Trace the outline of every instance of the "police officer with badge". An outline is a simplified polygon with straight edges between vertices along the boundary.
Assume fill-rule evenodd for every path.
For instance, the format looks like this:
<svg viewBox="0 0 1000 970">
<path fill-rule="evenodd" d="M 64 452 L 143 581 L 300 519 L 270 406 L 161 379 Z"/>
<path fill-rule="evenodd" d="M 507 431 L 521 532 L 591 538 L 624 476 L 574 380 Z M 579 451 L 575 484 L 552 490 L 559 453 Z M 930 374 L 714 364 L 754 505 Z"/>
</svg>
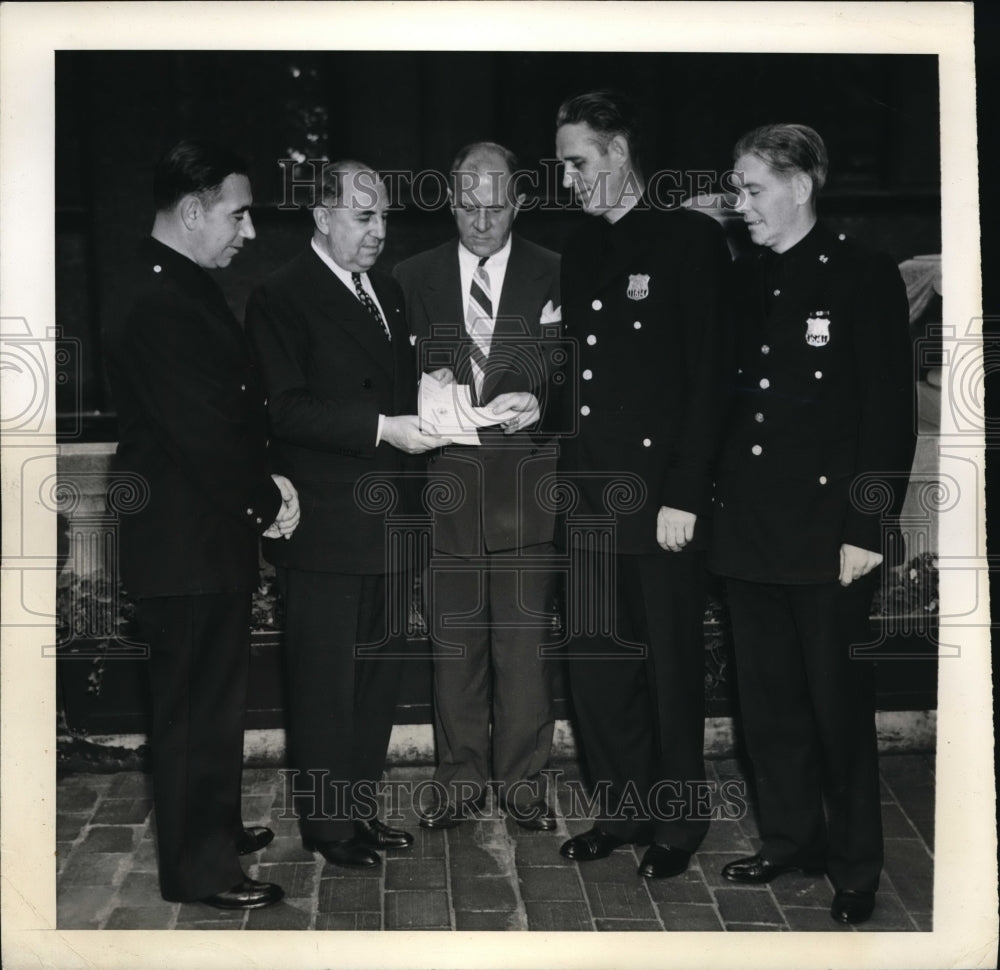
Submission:
<svg viewBox="0 0 1000 970">
<path fill-rule="evenodd" d="M 860 923 L 871 917 L 883 859 L 872 662 L 851 647 L 866 643 L 869 611 L 882 562 L 894 563 L 902 545 L 892 524 L 901 506 L 914 448 L 912 363 L 905 287 L 891 257 L 867 249 L 817 222 L 816 197 L 827 177 L 827 153 L 820 135 L 804 125 L 777 124 L 750 131 L 735 145 L 735 178 L 740 188 L 739 210 L 760 252 L 737 263 L 739 342 L 735 394 L 719 463 L 710 568 L 726 578 L 745 738 L 753 764 L 762 845 L 757 855 L 728 863 L 722 874 L 735 883 L 761 884 L 790 871 L 827 872 L 835 888 L 831 917 L 842 923 Z"/>
<path fill-rule="evenodd" d="M 579 366 L 569 395 L 576 431 L 562 441 L 559 467 L 564 490 L 576 500 L 566 522 L 591 522 L 593 529 L 577 529 L 567 598 L 608 622 L 577 623 L 570 609 L 569 675 L 578 735 L 599 807 L 595 826 L 562 845 L 562 856 L 581 862 L 601 859 L 625 843 L 648 844 L 638 871 L 647 878 L 669 877 L 683 872 L 707 831 L 709 816 L 703 797 L 705 516 L 711 509 L 712 462 L 718 446 L 729 334 L 730 258 L 722 230 L 715 221 L 685 209 L 666 211 L 649 198 L 636 155 L 636 127 L 630 107 L 621 96 L 599 91 L 566 100 L 557 113 L 556 149 L 565 167 L 564 183 L 574 190 L 585 213 L 596 217 L 568 242 L 562 259 L 561 288 L 565 331 L 577 343 Z"/>
</svg>

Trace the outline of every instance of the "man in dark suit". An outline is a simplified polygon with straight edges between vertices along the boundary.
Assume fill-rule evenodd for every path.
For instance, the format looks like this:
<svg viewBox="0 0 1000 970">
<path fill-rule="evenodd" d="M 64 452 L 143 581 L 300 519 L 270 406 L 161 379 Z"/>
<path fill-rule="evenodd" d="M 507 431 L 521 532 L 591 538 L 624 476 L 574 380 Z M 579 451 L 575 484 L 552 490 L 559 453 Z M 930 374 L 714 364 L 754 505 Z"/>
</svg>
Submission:
<svg viewBox="0 0 1000 970">
<path fill-rule="evenodd" d="M 136 599 L 139 628 L 150 647 L 149 666 L 153 711 L 151 740 L 160 886 L 165 900 L 202 901 L 221 908 L 251 908 L 274 903 L 284 895 L 278 886 L 246 879 L 237 856 L 263 848 L 273 837 L 267 828 L 244 829 L 241 819 L 241 776 L 252 591 L 258 586 L 258 536 L 290 536 L 298 520 L 297 494 L 287 479 L 268 473 L 264 398 L 249 346 L 220 289 L 206 271 L 227 266 L 246 240 L 255 238 L 249 211 L 252 199 L 244 162 L 230 152 L 204 143 L 182 142 L 169 151 L 155 168 L 154 193 L 157 211 L 152 232 L 121 279 L 130 294 L 129 311 L 110 327 L 106 339 L 108 370 L 119 419 L 117 467 L 143 477 L 148 494 L 144 505 L 121 521 L 121 561 L 125 585 Z"/>
<path fill-rule="evenodd" d="M 901 506 L 914 448 L 912 356 L 905 289 L 894 261 L 833 232 L 816 219 L 816 197 L 827 177 L 827 153 L 821 137 L 807 126 L 783 124 L 758 128 L 737 142 L 734 169 L 741 195 L 739 206 L 754 243 L 765 250 L 739 262 L 740 340 L 736 393 L 720 458 L 711 567 L 727 579 L 744 729 L 754 767 L 762 847 L 757 855 L 728 864 L 722 874 L 733 882 L 759 884 L 794 869 L 826 871 L 837 888 L 830 915 L 841 923 L 860 923 L 871 916 L 883 858 L 872 666 L 851 647 L 867 642 L 868 613 L 882 561 L 902 547 L 892 523 Z M 829 817 L 824 815 L 824 781 Z"/>
<path fill-rule="evenodd" d="M 569 602 L 580 602 L 579 616 L 591 620 L 586 629 L 571 629 L 569 672 L 578 734 L 600 810 L 594 827 L 563 844 L 562 855 L 583 862 L 603 858 L 623 843 L 649 844 L 638 871 L 647 878 L 669 877 L 684 871 L 707 830 L 709 813 L 704 806 L 704 647 L 703 643 L 705 518 L 711 507 L 712 463 L 720 428 L 723 373 L 730 340 L 727 306 L 730 260 L 722 230 L 714 221 L 684 209 L 665 211 L 648 197 L 636 153 L 636 124 L 626 99 L 605 91 L 572 98 L 559 108 L 555 149 L 585 213 L 597 217 L 569 240 L 563 254 L 561 286 L 565 332 L 577 342 L 579 370 L 571 382 L 577 432 L 563 440 L 559 474 L 577 501 L 568 525 L 585 520 L 591 525 L 573 530 Z"/>
<path fill-rule="evenodd" d="M 550 755 L 554 726 L 550 661 L 540 651 L 551 623 L 554 577 L 552 569 L 554 513 L 540 503 L 535 487 L 555 474 L 557 447 L 545 428 L 552 366 L 542 344 L 558 340 L 559 256 L 511 232 L 521 202 L 512 177 L 518 166 L 512 152 L 494 143 L 476 143 L 461 150 L 451 168 L 451 200 L 460 238 L 399 263 L 394 273 L 403 287 L 411 331 L 417 338 L 418 364 L 442 381 L 470 385 L 472 400 L 496 413 L 498 426 L 479 430 L 480 447 L 453 445 L 430 457 L 428 487 L 455 493 L 455 503 L 434 514 L 435 561 L 428 575 L 427 604 L 434 647 L 435 729 L 438 763 L 435 779 L 447 790 L 447 802 L 421 818 L 425 828 L 447 828 L 459 823 L 470 809 L 483 804 L 488 782 L 496 782 L 499 803 L 525 828 L 551 831 L 556 823 L 548 808 L 542 771 Z"/>
<path fill-rule="evenodd" d="M 290 759 L 297 772 L 293 787 L 304 843 L 335 865 L 361 868 L 379 865 L 378 849 L 407 847 L 413 836 L 377 819 L 376 787 L 381 778 L 397 700 L 409 600 L 406 578 L 388 584 L 409 567 L 388 549 L 385 496 L 398 511 L 406 511 L 408 457 L 440 445 L 442 438 L 421 433 L 417 421 L 415 365 L 398 284 L 373 268 L 386 241 L 387 188 L 370 168 L 355 161 L 324 165 L 311 243 L 299 256 L 267 278 L 252 294 L 247 310 L 247 326 L 264 375 L 276 466 L 295 478 L 301 491 L 302 525 L 289 542 L 265 542 L 265 556 L 277 566 L 286 617 L 284 641 Z"/>
</svg>

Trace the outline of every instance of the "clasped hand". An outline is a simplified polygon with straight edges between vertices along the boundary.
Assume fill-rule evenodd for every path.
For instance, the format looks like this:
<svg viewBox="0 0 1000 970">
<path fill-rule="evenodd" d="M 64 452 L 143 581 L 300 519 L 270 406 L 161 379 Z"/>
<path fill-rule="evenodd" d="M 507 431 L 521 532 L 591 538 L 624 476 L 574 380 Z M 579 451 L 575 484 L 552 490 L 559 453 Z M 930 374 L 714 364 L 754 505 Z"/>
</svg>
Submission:
<svg viewBox="0 0 1000 970">
<path fill-rule="evenodd" d="M 839 580 L 841 585 L 848 586 L 854 581 L 866 575 L 882 563 L 884 556 L 878 553 L 849 544 L 843 543 L 840 548 L 840 571 Z"/>
<path fill-rule="evenodd" d="M 300 518 L 300 509 L 297 491 L 289 480 L 282 475 L 272 474 L 272 478 L 281 493 L 282 499 L 282 504 L 274 521 L 262 535 L 267 538 L 277 538 L 282 537 L 289 539 L 297 526 Z"/>
<path fill-rule="evenodd" d="M 693 513 L 682 510 L 664 506 L 659 509 L 657 517 L 656 530 L 657 543 L 663 548 L 675 552 L 680 551 L 693 539 L 697 516 Z"/>
</svg>

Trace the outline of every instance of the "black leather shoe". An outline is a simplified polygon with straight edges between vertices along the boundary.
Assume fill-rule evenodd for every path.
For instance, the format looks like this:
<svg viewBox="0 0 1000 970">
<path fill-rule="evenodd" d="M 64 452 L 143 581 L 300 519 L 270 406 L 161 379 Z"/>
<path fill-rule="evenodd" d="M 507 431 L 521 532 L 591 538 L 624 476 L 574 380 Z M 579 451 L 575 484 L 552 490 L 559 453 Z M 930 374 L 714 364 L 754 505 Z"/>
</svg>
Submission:
<svg viewBox="0 0 1000 970">
<path fill-rule="evenodd" d="M 430 814 L 420 816 L 419 824 L 422 828 L 433 830 L 444 830 L 453 828 L 465 821 L 466 815 L 462 810 L 450 805 L 445 805 L 434 809 Z"/>
<path fill-rule="evenodd" d="M 371 868 L 379 865 L 381 860 L 378 854 L 371 848 L 363 843 L 357 838 L 342 840 L 314 841 L 304 840 L 303 844 L 307 850 L 319 852 L 330 864 L 351 868 Z"/>
<path fill-rule="evenodd" d="M 800 872 L 810 875 L 822 874 L 823 869 L 817 866 L 805 866 L 793 864 L 774 864 L 758 854 L 753 856 L 737 860 L 724 866 L 721 873 L 728 881 L 747 884 L 761 884 L 766 883 L 781 875 L 792 872 Z"/>
<path fill-rule="evenodd" d="M 537 801 L 521 806 L 507 806 L 506 813 L 522 828 L 529 831 L 552 831 L 556 829 L 557 822 L 548 805 L 543 801 Z"/>
<path fill-rule="evenodd" d="M 602 830 L 597 826 L 590 830 L 567 841 L 560 847 L 560 853 L 563 857 L 580 862 L 591 861 L 607 857 L 613 851 L 626 843 L 622 840 Z"/>
<path fill-rule="evenodd" d="M 230 889 L 201 899 L 200 902 L 216 908 L 229 910 L 262 908 L 278 902 L 284 897 L 284 891 L 276 884 L 261 882 L 247 878 Z"/>
<path fill-rule="evenodd" d="M 830 913 L 832 918 L 839 923 L 848 924 L 858 924 L 867 921 L 873 913 L 875 897 L 875 893 L 871 891 L 838 890 L 835 894 Z"/>
<path fill-rule="evenodd" d="M 405 830 L 393 828 L 376 819 L 371 821 L 359 820 L 355 822 L 356 832 L 355 840 L 362 845 L 372 849 L 406 848 L 411 846 L 414 841 L 413 835 Z"/>
<path fill-rule="evenodd" d="M 687 870 L 691 857 L 691 853 L 681 849 L 665 845 L 651 844 L 644 854 L 638 870 L 639 875 L 648 878 L 665 878 L 678 875 Z"/>
<path fill-rule="evenodd" d="M 482 811 L 486 803 L 485 792 L 481 797 L 460 806 L 437 802 L 425 813 L 421 811 L 419 825 L 425 829 L 434 830 L 444 830 L 453 828 Z"/>
<path fill-rule="evenodd" d="M 239 855 L 246 855 L 261 850 L 273 840 L 275 834 L 269 828 L 258 826 L 245 827 L 242 834 L 236 841 L 236 847 Z"/>
</svg>

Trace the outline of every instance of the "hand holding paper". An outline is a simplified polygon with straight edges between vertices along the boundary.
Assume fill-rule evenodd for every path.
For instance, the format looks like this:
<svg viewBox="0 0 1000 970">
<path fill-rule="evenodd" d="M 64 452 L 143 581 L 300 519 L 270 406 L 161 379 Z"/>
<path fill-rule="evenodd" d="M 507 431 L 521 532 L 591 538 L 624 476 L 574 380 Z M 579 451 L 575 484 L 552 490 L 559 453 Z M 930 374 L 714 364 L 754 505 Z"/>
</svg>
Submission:
<svg viewBox="0 0 1000 970">
<path fill-rule="evenodd" d="M 477 428 L 496 425 L 514 416 L 514 411 L 505 407 L 503 414 L 495 414 L 492 407 L 480 408 L 473 406 L 470 386 L 456 383 L 450 370 L 443 368 L 438 371 L 423 374 L 419 384 L 418 409 L 421 429 L 426 433 L 447 437 L 454 444 L 480 445 Z"/>
<path fill-rule="evenodd" d="M 490 402 L 488 409 L 495 414 L 505 434 L 510 434 L 518 430 L 522 430 L 537 422 L 540 417 L 540 410 L 539 403 L 535 395 L 529 392 L 509 392 L 499 395 Z"/>
</svg>

